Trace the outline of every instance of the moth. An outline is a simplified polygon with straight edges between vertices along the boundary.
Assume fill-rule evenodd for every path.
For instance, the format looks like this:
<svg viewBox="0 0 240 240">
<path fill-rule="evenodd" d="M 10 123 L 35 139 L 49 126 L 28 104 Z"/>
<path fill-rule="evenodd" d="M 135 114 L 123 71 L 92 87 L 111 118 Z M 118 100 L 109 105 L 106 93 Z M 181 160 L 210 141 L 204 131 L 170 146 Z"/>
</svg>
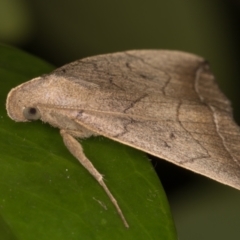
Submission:
<svg viewBox="0 0 240 240">
<path fill-rule="evenodd" d="M 129 226 L 116 200 L 104 182 L 103 177 L 85 155 L 81 145 L 76 139 L 86 138 L 95 135 L 101 135 L 151 154 L 235 188 L 240 189 L 240 127 L 233 121 L 231 103 L 220 90 L 211 71 L 207 62 L 201 57 L 191 54 L 177 51 L 161 50 L 135 50 L 95 56 L 76 61 L 59 68 L 49 74 L 35 78 L 12 89 L 8 94 L 6 106 L 9 117 L 18 122 L 25 122 L 39 119 L 60 129 L 60 133 L 66 146 L 70 151 L 98 182 L 102 186 L 114 205 L 125 226 Z"/>
</svg>

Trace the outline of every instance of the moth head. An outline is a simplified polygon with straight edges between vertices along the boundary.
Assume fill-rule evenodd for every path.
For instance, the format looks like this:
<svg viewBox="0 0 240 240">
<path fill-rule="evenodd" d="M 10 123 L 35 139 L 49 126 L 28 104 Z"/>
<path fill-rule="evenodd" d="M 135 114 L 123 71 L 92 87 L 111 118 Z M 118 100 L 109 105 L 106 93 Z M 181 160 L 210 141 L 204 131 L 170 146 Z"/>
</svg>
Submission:
<svg viewBox="0 0 240 240">
<path fill-rule="evenodd" d="M 37 120 L 41 118 L 41 114 L 39 109 L 37 106 L 36 99 L 38 99 L 36 93 L 38 93 L 38 84 L 35 84 L 42 80 L 41 76 L 39 78 L 32 79 L 31 84 L 24 83 L 15 88 L 12 89 L 9 93 L 7 97 L 6 107 L 7 111 L 8 114 L 10 118 L 18 122 L 24 122 L 28 121 Z"/>
</svg>

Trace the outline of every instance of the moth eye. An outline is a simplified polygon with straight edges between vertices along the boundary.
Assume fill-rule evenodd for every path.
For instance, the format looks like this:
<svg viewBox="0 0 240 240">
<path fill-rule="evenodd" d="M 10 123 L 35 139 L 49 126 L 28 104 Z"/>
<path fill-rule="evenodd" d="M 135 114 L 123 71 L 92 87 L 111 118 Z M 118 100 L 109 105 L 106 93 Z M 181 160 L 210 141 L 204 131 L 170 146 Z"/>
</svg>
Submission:
<svg viewBox="0 0 240 240">
<path fill-rule="evenodd" d="M 26 119 L 31 120 L 36 120 L 40 119 L 41 115 L 39 111 L 36 107 L 27 107 L 23 110 L 23 114 Z"/>
</svg>

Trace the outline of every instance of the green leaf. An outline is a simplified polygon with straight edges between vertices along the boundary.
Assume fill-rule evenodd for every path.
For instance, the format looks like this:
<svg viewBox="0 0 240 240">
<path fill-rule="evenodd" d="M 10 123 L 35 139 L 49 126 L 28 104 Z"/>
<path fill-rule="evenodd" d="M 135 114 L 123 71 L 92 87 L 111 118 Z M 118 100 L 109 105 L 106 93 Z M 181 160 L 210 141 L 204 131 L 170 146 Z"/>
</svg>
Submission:
<svg viewBox="0 0 240 240">
<path fill-rule="evenodd" d="M 98 137 L 81 140 L 86 154 L 100 172 L 104 175 L 106 183 L 118 202 L 130 226 L 129 230 L 125 228 L 113 205 L 101 187 L 67 150 L 62 141 L 59 130 L 41 122 L 17 123 L 8 118 L 5 108 L 6 97 L 10 89 L 25 81 L 44 73 L 50 72 L 54 67 L 45 62 L 21 51 L 7 46 L 0 45 L 0 105 L 0 151 L 0 239 L 8 240 L 12 239 L 25 240 L 38 239 L 42 240 L 81 239 L 139 239 L 155 239 L 170 240 L 177 239 L 174 225 L 166 197 L 158 178 L 150 162 L 144 153 L 102 137 Z"/>
</svg>

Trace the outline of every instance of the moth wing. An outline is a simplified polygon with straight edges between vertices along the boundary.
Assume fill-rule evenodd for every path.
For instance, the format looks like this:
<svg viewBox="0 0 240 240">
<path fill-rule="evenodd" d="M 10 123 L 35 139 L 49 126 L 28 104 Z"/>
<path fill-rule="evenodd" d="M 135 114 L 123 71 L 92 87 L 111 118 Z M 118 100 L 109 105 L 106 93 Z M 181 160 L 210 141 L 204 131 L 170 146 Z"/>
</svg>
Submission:
<svg viewBox="0 0 240 240">
<path fill-rule="evenodd" d="M 240 189 L 240 128 L 233 122 L 230 102 L 219 89 L 206 61 L 202 58 L 191 54 L 176 51 L 158 50 L 138 50 L 111 54 L 101 55 L 83 59 L 69 64 L 58 69 L 53 73 L 89 89 L 88 96 L 92 95 L 90 106 L 80 108 L 75 120 L 79 124 L 84 126 L 92 131 L 107 137 L 142 150 L 159 157 L 234 187 Z"/>
</svg>

